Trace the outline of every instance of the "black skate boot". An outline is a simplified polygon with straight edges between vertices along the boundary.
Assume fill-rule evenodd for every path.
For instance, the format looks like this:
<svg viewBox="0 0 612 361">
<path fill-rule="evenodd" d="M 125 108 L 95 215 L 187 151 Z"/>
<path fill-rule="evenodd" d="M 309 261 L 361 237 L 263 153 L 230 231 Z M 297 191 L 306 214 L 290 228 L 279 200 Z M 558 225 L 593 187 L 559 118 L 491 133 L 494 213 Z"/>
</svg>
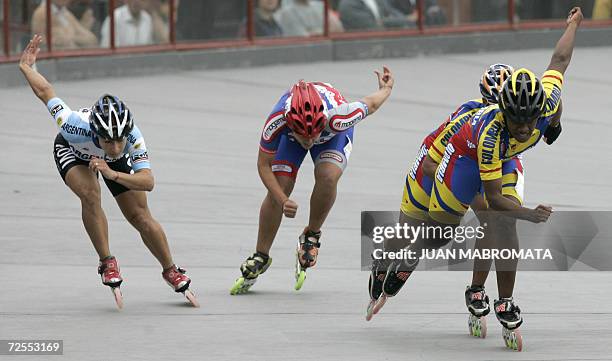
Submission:
<svg viewBox="0 0 612 361">
<path fill-rule="evenodd" d="M 306 229 L 303 234 L 299 238 L 296 251 L 295 280 L 296 278 L 295 290 L 300 290 L 306 278 L 306 270 L 316 265 L 318 254 L 318 250 L 321 245 L 319 241 L 321 236 L 321 232 L 316 232 Z"/>
<path fill-rule="evenodd" d="M 487 329 L 487 325 L 485 316 L 490 312 L 489 298 L 485 292 L 484 287 L 473 285 L 471 286 L 467 286 L 465 293 L 465 302 L 470 314 L 468 321 L 470 335 L 477 337 L 484 338 L 486 337 Z"/>
<path fill-rule="evenodd" d="M 374 314 L 374 308 L 378 301 L 381 295 L 384 281 L 386 274 L 386 269 L 382 263 L 378 260 L 373 260 L 372 265 L 372 269 L 370 275 L 368 288 L 370 297 L 370 301 L 367 308 L 366 315 L 366 321 L 370 321 Z M 381 308 L 379 307 L 377 311 Z"/>
<path fill-rule="evenodd" d="M 513 297 L 508 298 L 502 298 L 498 300 L 495 300 L 494 305 L 495 313 L 497 318 L 503 327 L 503 337 L 506 347 L 516 351 L 521 351 L 523 343 L 522 341 L 522 337 L 518 329 L 521 325 L 523 321 L 521 315 L 521 310 L 514 302 Z"/>
<path fill-rule="evenodd" d="M 260 252 L 256 252 L 244 261 L 240 268 L 242 276 L 237 279 L 230 291 L 230 295 L 235 295 L 245 293 L 254 285 L 259 275 L 264 273 L 272 263 L 272 258 Z"/>
<path fill-rule="evenodd" d="M 382 291 L 383 291 L 373 308 L 373 313 L 375 314 L 379 312 L 386 302 L 388 298 L 395 296 L 399 292 L 410 276 L 416 266 L 417 262 L 411 265 L 400 261 L 395 261 L 390 264 L 387 270 L 383 284 Z"/>
</svg>

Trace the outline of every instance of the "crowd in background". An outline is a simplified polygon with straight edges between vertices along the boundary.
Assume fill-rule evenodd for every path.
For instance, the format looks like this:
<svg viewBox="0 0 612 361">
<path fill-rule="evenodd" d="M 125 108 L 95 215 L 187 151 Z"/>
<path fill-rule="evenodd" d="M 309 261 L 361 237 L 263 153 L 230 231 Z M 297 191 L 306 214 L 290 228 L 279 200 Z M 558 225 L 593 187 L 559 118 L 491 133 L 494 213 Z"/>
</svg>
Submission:
<svg viewBox="0 0 612 361">
<path fill-rule="evenodd" d="M 51 0 L 51 27 L 53 48 L 60 50 L 82 48 L 106 47 L 110 46 L 110 20 L 108 14 L 108 2 L 96 0 Z M 133 46 L 159 44 L 168 42 L 169 0 L 124 0 L 114 9 L 115 31 L 115 46 Z M 34 10 L 31 19 L 31 33 L 46 34 L 46 0 L 42 0 Z"/>
<path fill-rule="evenodd" d="M 18 53 L 32 33 L 46 34 L 46 1 L 51 1 L 53 46 L 55 50 L 110 47 L 109 0 L 2 0 L 11 2 L 10 22 L 13 35 L 11 43 Z M 199 41 L 211 39 L 232 39 L 245 36 L 247 32 L 247 0 L 175 0 L 174 18 L 177 41 Z M 409 28 L 417 28 L 417 0 L 330 0 L 328 17 L 330 32 L 361 31 Z M 257 37 L 314 36 L 323 34 L 325 6 L 322 0 L 254 0 L 254 30 Z M 115 46 L 135 46 L 169 43 L 170 0 L 117 0 L 115 11 Z M 454 25 L 465 23 L 497 22 L 507 20 L 507 0 L 423 0 L 424 26 Z M 608 19 L 612 17 L 612 0 L 515 0 L 517 20 L 564 18 L 571 6 L 581 6 L 585 14 L 595 19 Z"/>
</svg>

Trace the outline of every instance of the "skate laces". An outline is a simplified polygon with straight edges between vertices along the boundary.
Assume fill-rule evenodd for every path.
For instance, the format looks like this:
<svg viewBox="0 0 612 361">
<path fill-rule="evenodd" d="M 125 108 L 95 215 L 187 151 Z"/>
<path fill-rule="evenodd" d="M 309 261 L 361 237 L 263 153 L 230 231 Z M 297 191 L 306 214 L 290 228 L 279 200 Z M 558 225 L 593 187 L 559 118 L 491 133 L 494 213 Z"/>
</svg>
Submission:
<svg viewBox="0 0 612 361">
<path fill-rule="evenodd" d="M 396 277 L 401 280 L 401 281 L 406 282 L 409 276 L 410 276 L 410 272 L 405 271 L 401 271 L 396 273 Z"/>
<path fill-rule="evenodd" d="M 514 303 L 513 298 L 504 298 L 499 300 L 496 300 L 495 305 L 495 312 L 502 316 L 508 316 L 513 319 L 521 319 L 520 312 L 520 308 Z"/>
<path fill-rule="evenodd" d="M 308 230 L 300 238 L 300 244 L 304 244 L 304 247 L 308 247 L 311 249 L 314 247 L 319 248 L 320 244 L 319 240 L 321 236 L 321 231 L 317 232 L 315 232 Z"/>
<path fill-rule="evenodd" d="M 318 248 L 320 248 L 320 244 L 319 240 L 322 232 L 313 232 L 308 229 L 300 238 L 300 248 L 304 253 L 304 258 L 307 255 L 314 258 L 318 253 Z"/>
<path fill-rule="evenodd" d="M 471 303 L 488 303 L 488 296 L 487 296 L 483 287 L 469 287 L 467 290 L 468 295 Z"/>
<path fill-rule="evenodd" d="M 119 277 L 119 268 L 115 258 L 114 257 L 110 257 L 105 259 L 101 261 L 98 267 L 98 274 L 113 278 L 114 277 Z"/>
<path fill-rule="evenodd" d="M 186 270 L 182 268 L 175 265 L 173 267 L 168 270 L 164 271 L 163 275 L 166 280 L 174 285 L 175 285 L 189 278 L 185 275 L 186 271 Z"/>
<path fill-rule="evenodd" d="M 318 253 L 318 249 L 320 245 L 319 239 L 321 235 L 321 231 L 317 232 L 307 231 L 299 237 L 299 250 L 298 252 L 300 264 L 304 267 L 312 267 L 316 264 Z"/>
<path fill-rule="evenodd" d="M 186 270 L 174 264 L 172 267 L 162 272 L 162 276 L 166 283 L 173 288 L 175 292 L 185 292 L 189 287 L 191 280 L 186 274 L 185 276 Z"/>
<path fill-rule="evenodd" d="M 258 268 L 258 266 L 262 266 L 266 264 L 269 258 L 269 256 L 267 256 L 261 253 L 257 252 L 250 257 L 245 262 L 248 268 L 252 268 L 253 269 Z"/>
<path fill-rule="evenodd" d="M 395 263 L 390 266 L 390 270 L 389 271 L 390 275 L 394 276 L 394 278 L 398 279 L 403 282 L 406 282 L 412 272 L 401 270 L 401 263 Z"/>
<path fill-rule="evenodd" d="M 240 268 L 244 278 L 256 278 L 267 269 L 266 265 L 271 261 L 269 256 L 259 252 L 256 252 L 251 256 L 247 258 Z"/>
</svg>

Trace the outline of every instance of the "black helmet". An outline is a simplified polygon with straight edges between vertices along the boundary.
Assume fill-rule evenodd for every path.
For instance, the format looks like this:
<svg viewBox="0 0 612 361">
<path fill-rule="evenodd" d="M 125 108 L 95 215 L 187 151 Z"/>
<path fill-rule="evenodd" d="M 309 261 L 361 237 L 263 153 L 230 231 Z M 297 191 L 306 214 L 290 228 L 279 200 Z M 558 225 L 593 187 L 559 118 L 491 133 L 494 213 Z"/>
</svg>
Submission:
<svg viewBox="0 0 612 361">
<path fill-rule="evenodd" d="M 92 107 L 90 118 L 90 125 L 95 134 L 105 139 L 114 140 L 121 140 L 127 137 L 133 128 L 133 115 L 123 102 L 116 97 L 105 93 Z"/>
<path fill-rule="evenodd" d="M 516 123 L 528 123 L 541 116 L 544 110 L 546 101 L 546 96 L 540 80 L 530 71 L 524 68 L 521 68 L 513 73 L 511 77 L 504 84 L 501 93 L 501 98 L 499 102 L 499 107 L 507 120 Z"/>
</svg>

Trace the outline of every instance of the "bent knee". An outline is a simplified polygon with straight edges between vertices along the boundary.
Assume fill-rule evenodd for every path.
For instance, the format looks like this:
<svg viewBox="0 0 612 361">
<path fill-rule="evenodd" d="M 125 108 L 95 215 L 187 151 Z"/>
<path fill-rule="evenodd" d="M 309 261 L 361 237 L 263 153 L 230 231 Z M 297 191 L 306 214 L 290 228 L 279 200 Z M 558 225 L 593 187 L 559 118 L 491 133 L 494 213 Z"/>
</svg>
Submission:
<svg viewBox="0 0 612 361">
<path fill-rule="evenodd" d="M 335 171 L 324 170 L 317 173 L 316 178 L 315 176 L 315 181 L 318 185 L 322 186 L 335 188 L 342 174 L 341 170 Z"/>
<path fill-rule="evenodd" d="M 81 201 L 83 207 L 93 208 L 94 207 L 101 207 L 101 195 L 99 189 L 93 188 L 95 189 L 85 189 L 75 192 Z"/>
<path fill-rule="evenodd" d="M 138 212 L 133 214 L 128 217 L 128 221 L 138 230 L 142 232 L 144 231 L 148 231 L 152 229 L 156 226 L 156 222 L 147 212 L 141 211 L 143 212 Z"/>
</svg>

